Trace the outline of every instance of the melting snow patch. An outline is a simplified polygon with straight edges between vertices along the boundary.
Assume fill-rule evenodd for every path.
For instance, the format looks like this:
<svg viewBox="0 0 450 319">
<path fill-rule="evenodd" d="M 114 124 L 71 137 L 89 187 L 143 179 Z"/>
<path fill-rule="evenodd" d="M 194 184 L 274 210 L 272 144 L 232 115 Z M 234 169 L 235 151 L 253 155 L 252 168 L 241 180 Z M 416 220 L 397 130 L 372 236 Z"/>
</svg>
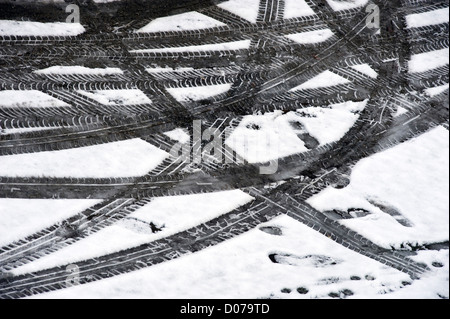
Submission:
<svg viewBox="0 0 450 319">
<path fill-rule="evenodd" d="M 284 18 L 287 19 L 296 18 L 298 17 L 314 15 L 315 13 L 304 0 L 285 0 L 285 7 Z"/>
<path fill-rule="evenodd" d="M 195 87 L 181 88 L 167 88 L 167 90 L 176 100 L 180 102 L 197 101 L 203 100 L 208 98 L 214 96 L 225 93 L 231 89 L 231 84 L 224 84 L 222 85 L 216 85 Z"/>
<path fill-rule="evenodd" d="M 161 264 L 105 280 L 40 295 L 32 298 L 172 298 L 202 299 L 204 298 L 245 299 L 280 298 L 294 299 L 329 298 L 330 294 L 351 298 L 357 298 L 361 296 L 378 297 L 383 293 L 388 293 L 408 288 L 401 283 L 411 280 L 409 276 L 341 246 L 328 238 L 287 216 L 281 216 L 261 226 L 277 226 L 283 229 L 283 236 L 274 236 L 256 229 L 216 246 Z M 337 260 L 339 263 L 329 263 L 316 268 L 316 263 L 301 263 L 294 265 L 272 262 L 268 256 L 278 251 L 295 258 L 311 259 L 316 256 L 328 260 Z"/>
<path fill-rule="evenodd" d="M 361 102 L 350 102 L 352 101 L 333 105 L 329 108 L 308 107 L 297 111 L 299 115 L 296 120 L 301 123 L 309 134 L 315 138 L 316 138 L 320 145 L 324 145 L 341 139 L 354 124 L 359 117 L 357 113 L 365 108 L 367 101 Z"/>
<path fill-rule="evenodd" d="M 59 127 L 39 127 L 21 128 L 3 129 L 0 126 L 0 135 L 5 134 L 19 134 L 24 133 L 41 131 L 50 130 L 58 128 Z"/>
<path fill-rule="evenodd" d="M 6 245 L 15 241 L 23 238 L 70 217 L 100 202 L 100 200 L 84 200 L 62 199 L 53 200 L 47 199 L 8 199 L 2 198 L 0 201 L 0 232 L 0 246 Z"/>
<path fill-rule="evenodd" d="M 24 21 L 0 20 L 0 36 L 75 36 L 80 34 L 85 31 L 84 27 L 78 23 L 63 23 L 57 22 L 47 23 Z"/>
<path fill-rule="evenodd" d="M 411 59 L 409 62 L 409 73 L 415 73 L 424 72 L 430 70 L 450 64 L 449 63 L 449 48 L 443 49 L 424 53 L 413 55 L 412 54 Z"/>
<path fill-rule="evenodd" d="M 298 86 L 290 90 L 291 92 L 304 89 L 311 89 L 318 88 L 335 86 L 337 85 L 350 83 L 350 81 L 328 70 L 321 73 L 313 78 Z"/>
<path fill-rule="evenodd" d="M 132 89 L 128 90 L 100 90 L 89 92 L 80 90 L 78 92 L 104 105 L 132 105 L 147 104 L 151 104 L 152 102 L 141 90 L 137 89 Z"/>
<path fill-rule="evenodd" d="M 246 49 L 250 49 L 251 40 L 241 40 L 243 41 L 228 42 L 226 43 L 208 44 L 196 46 L 182 47 L 173 47 L 154 49 L 147 49 L 131 50 L 130 53 L 176 53 L 189 52 L 212 51 L 233 51 Z"/>
<path fill-rule="evenodd" d="M 448 90 L 449 88 L 449 84 L 446 84 L 441 86 L 429 88 L 424 90 L 426 94 L 427 94 L 432 97 L 440 94 Z"/>
<path fill-rule="evenodd" d="M 14 177 L 19 176 L 26 177 L 33 176 L 56 177 L 74 177 L 79 178 L 88 177 L 99 178 L 143 176 L 153 169 L 169 156 L 169 154 L 140 139 L 133 139 L 124 141 L 98 145 L 58 151 L 52 151 L 29 154 L 23 154 L 3 156 L 0 157 L 0 176 Z"/>
<path fill-rule="evenodd" d="M 56 107 L 68 107 L 70 106 L 66 103 L 50 96 L 42 92 L 35 90 L 19 91 L 21 90 L 6 90 L 4 91 L 0 91 L 0 107 L 12 107 L 33 108 Z"/>
<path fill-rule="evenodd" d="M 124 74 L 122 70 L 118 68 L 90 68 L 79 66 L 54 66 L 42 70 L 34 71 L 34 73 L 41 74 L 60 74 L 64 75 L 71 74 L 75 74 L 98 75 L 122 74 Z"/>
<path fill-rule="evenodd" d="M 226 141 L 226 144 L 235 151 L 239 155 L 250 163 L 263 163 L 283 157 L 302 152 L 307 151 L 303 141 L 299 138 L 290 123 L 291 121 L 290 114 L 282 115 L 282 111 L 277 111 L 272 113 L 267 113 L 263 115 L 255 115 L 245 116 L 239 125 L 233 132 Z"/>
<path fill-rule="evenodd" d="M 177 141 L 183 144 L 184 144 L 190 141 L 190 135 L 184 130 L 180 128 L 177 128 L 177 129 L 167 132 L 163 133 L 171 139 L 175 141 Z"/>
<path fill-rule="evenodd" d="M 240 0 L 231 0 L 219 4 L 218 6 L 239 16 L 249 21 L 249 22 L 256 23 L 258 16 L 259 6 L 260 4 L 260 0 L 248 0 L 244 1 Z"/>
<path fill-rule="evenodd" d="M 354 9 L 360 7 L 365 6 L 368 2 L 368 0 L 327 0 L 328 4 L 330 5 L 333 10 L 338 11 Z"/>
<path fill-rule="evenodd" d="M 416 28 L 444 23 L 449 23 L 449 7 L 436 10 L 420 13 L 408 15 L 406 17 L 407 28 Z"/>
<path fill-rule="evenodd" d="M 156 19 L 135 32 L 149 33 L 153 32 L 176 31 L 195 30 L 213 28 L 215 27 L 226 26 L 225 24 L 221 22 L 197 12 L 194 11 L 176 15 Z"/>
<path fill-rule="evenodd" d="M 368 64 L 361 64 L 359 65 L 355 65 L 351 67 L 359 72 L 364 74 L 374 79 L 378 77 L 378 73 Z"/>
<path fill-rule="evenodd" d="M 20 273 L 62 265 L 68 262 L 75 262 L 119 251 L 125 249 L 138 246 L 161 238 L 169 236 L 204 223 L 241 206 L 253 200 L 251 196 L 239 190 L 214 193 L 156 198 L 148 204 L 135 212 L 128 217 L 109 227 L 60 251 L 17 269 L 13 273 Z M 150 224 L 160 230 L 154 233 Z"/>
<path fill-rule="evenodd" d="M 303 44 L 311 44 L 318 43 L 326 41 L 331 38 L 334 34 L 333 33 L 330 29 L 324 29 L 322 30 L 317 30 L 288 35 L 286 37 L 298 43 Z"/>
<path fill-rule="evenodd" d="M 343 220 L 342 223 L 370 239 L 379 245 L 388 248 L 394 247 L 399 248 L 405 243 L 415 245 L 447 241 L 449 237 L 449 132 L 442 127 L 438 127 L 423 135 L 393 148 L 369 157 L 360 161 L 353 170 L 350 185 L 344 189 L 328 188 L 310 199 L 309 203 L 321 211 L 336 209 L 346 211 L 352 208 L 361 208 L 371 212 L 367 216 L 353 219 Z"/>
</svg>

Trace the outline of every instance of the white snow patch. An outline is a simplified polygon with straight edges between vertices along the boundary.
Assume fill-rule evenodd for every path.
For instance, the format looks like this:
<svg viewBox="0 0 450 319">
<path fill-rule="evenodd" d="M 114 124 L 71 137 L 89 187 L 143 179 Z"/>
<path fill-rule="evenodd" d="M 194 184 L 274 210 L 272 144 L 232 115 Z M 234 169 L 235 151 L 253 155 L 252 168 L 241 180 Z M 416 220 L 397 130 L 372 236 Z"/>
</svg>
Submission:
<svg viewBox="0 0 450 319">
<path fill-rule="evenodd" d="M 233 132 L 226 141 L 226 144 L 235 151 L 239 155 L 251 163 L 263 163 L 283 157 L 302 152 L 307 151 L 303 141 L 297 137 L 296 133 L 289 122 L 293 121 L 291 112 L 283 116 L 281 111 L 277 111 L 272 113 L 267 113 L 263 115 L 253 115 L 245 116 L 239 125 Z"/>
<path fill-rule="evenodd" d="M 337 85 L 350 83 L 350 81 L 328 70 L 323 72 L 302 84 L 290 90 L 291 92 L 304 89 L 311 89 L 318 88 L 335 86 Z"/>
<path fill-rule="evenodd" d="M 180 47 L 173 47 L 153 49 L 146 49 L 130 50 L 131 53 L 169 53 L 167 52 L 174 53 L 189 52 L 212 51 L 234 51 L 238 50 L 249 49 L 251 44 L 251 40 L 241 40 L 243 41 L 228 42 L 226 43 L 208 44 L 196 46 Z"/>
<path fill-rule="evenodd" d="M 61 74 L 65 75 L 70 74 L 75 74 L 98 75 L 122 74 L 124 74 L 122 70 L 118 68 L 91 68 L 80 66 L 55 66 L 44 69 L 35 71 L 33 73 L 42 74 Z"/>
<path fill-rule="evenodd" d="M 355 123 L 359 116 L 356 112 L 361 111 L 365 108 L 368 100 L 361 102 L 348 102 L 332 105 L 331 108 L 319 108 L 311 107 L 298 110 L 298 112 L 307 116 L 299 116 L 297 119 L 305 128 L 310 135 L 317 139 L 321 146 L 341 139 Z"/>
<path fill-rule="evenodd" d="M 188 143 L 190 140 L 190 135 L 184 130 L 180 128 L 177 128 L 177 129 L 167 132 L 163 133 L 171 139 L 175 141 L 177 141 L 183 144 Z"/>
<path fill-rule="evenodd" d="M 197 12 L 193 11 L 171 16 L 156 19 L 149 23 L 149 24 L 138 30 L 135 32 L 144 33 L 160 32 L 169 31 L 175 31 L 196 30 L 205 29 L 223 26 L 227 25 L 210 17 L 209 17 Z"/>
<path fill-rule="evenodd" d="M 7 90 L 3 91 L 0 91 L 0 107 L 8 107 L 33 108 L 56 107 L 67 107 L 71 106 L 64 102 L 50 96 L 42 92 L 35 90 Z"/>
<path fill-rule="evenodd" d="M 219 7 L 226 10 L 247 20 L 252 23 L 256 23 L 258 16 L 260 0 L 248 0 L 244 1 L 240 0 L 231 0 L 218 4 Z"/>
<path fill-rule="evenodd" d="M 402 243 L 420 244 L 449 241 L 449 133 L 444 127 L 438 127 L 419 137 L 360 161 L 355 167 L 351 176 L 351 182 L 349 186 L 341 190 L 329 188 L 309 199 L 309 203 L 321 211 L 338 209 L 346 211 L 350 208 L 362 208 L 372 212 L 369 216 L 341 221 L 345 225 L 370 239 L 382 247 L 400 247 Z M 395 208 L 411 224 L 408 228 L 398 222 L 398 219 L 382 211 L 378 207 L 371 205 L 375 202 Z"/>
<path fill-rule="evenodd" d="M 2 129 L 0 126 L 0 135 L 14 134 L 18 134 L 32 132 L 42 131 L 55 129 L 60 127 L 38 127 L 22 128 Z"/>
<path fill-rule="evenodd" d="M 152 102 L 141 90 L 137 89 L 130 89 L 128 90 L 125 89 L 121 90 L 98 90 L 90 92 L 79 90 L 78 92 L 90 98 L 91 98 L 104 105 L 132 105 L 147 104 L 151 104 Z"/>
<path fill-rule="evenodd" d="M 423 72 L 447 65 L 449 64 L 449 47 L 444 49 L 413 55 L 412 54 L 411 59 L 409 62 L 409 73 L 416 73 Z"/>
<path fill-rule="evenodd" d="M 295 34 L 287 35 L 286 37 L 298 43 L 303 44 L 311 44 L 318 43 L 326 41 L 334 35 L 334 33 L 329 29 L 325 29 L 321 30 L 317 30 L 299 33 Z"/>
<path fill-rule="evenodd" d="M 398 106 L 396 112 L 393 116 L 396 117 L 398 117 L 402 115 L 407 113 L 409 111 L 405 108 L 400 106 Z"/>
<path fill-rule="evenodd" d="M 167 90 L 176 100 L 180 102 L 197 101 L 205 99 L 214 96 L 225 93 L 231 89 L 232 84 L 224 84 L 220 85 L 216 85 L 195 87 L 179 88 L 167 88 Z"/>
<path fill-rule="evenodd" d="M 449 90 L 449 84 L 446 84 L 441 86 L 429 88 L 424 90 L 426 94 L 432 97 L 440 94 L 448 90 Z"/>
<path fill-rule="evenodd" d="M 300 299 L 329 298 L 331 292 L 337 293 L 347 288 L 354 294 L 348 298 L 357 298 L 361 296 L 379 297 L 383 294 L 404 289 L 401 281 L 410 281 L 409 276 L 341 246 L 328 238 L 287 216 L 281 216 L 261 226 L 274 226 L 282 228 L 283 236 L 273 236 L 256 229 L 216 246 L 157 265 L 127 274 L 84 285 L 35 296 L 33 298 L 151 298 L 174 299 L 181 298 L 192 299 L 256 299 L 267 298 Z M 273 253 L 289 253 L 294 264 L 274 263 L 267 256 Z M 327 264 L 321 268 L 314 265 L 314 256 L 322 256 L 337 263 L 334 265 Z M 306 287 L 309 291 L 305 296 L 296 292 L 298 287 Z M 291 289 L 291 294 L 285 294 L 280 291 L 285 288 Z M 351 280 L 351 276 L 358 276 L 362 280 Z M 438 285 L 442 288 L 448 281 Z"/>
<path fill-rule="evenodd" d="M 378 73 L 368 64 L 361 64 L 359 65 L 355 65 L 351 67 L 359 72 L 364 74 L 374 79 L 378 77 Z"/>
<path fill-rule="evenodd" d="M 408 15 L 406 17 L 407 28 L 417 28 L 432 25 L 440 24 L 449 22 L 449 7 L 426 12 Z"/>
<path fill-rule="evenodd" d="M 141 176 L 144 175 L 153 169 L 169 156 L 169 154 L 140 139 L 134 139 L 123 141 L 65 150 L 3 156 L 0 157 L 0 176 L 14 177 L 17 176 L 72 177 L 92 177 L 96 178 Z"/>
<path fill-rule="evenodd" d="M 354 9 L 360 7 L 365 6 L 368 2 L 368 0 L 327 0 L 328 4 L 330 5 L 333 10 L 338 11 Z"/>
<path fill-rule="evenodd" d="M 154 67 L 152 68 L 146 68 L 146 70 L 147 72 L 152 74 L 156 73 L 173 72 L 179 73 L 193 71 L 196 69 L 188 67 L 184 68 L 176 68 L 176 69 L 169 67 L 163 67 L 165 68 L 159 67 Z"/>
<path fill-rule="evenodd" d="M 47 23 L 24 21 L 4 20 L 0 20 L 0 36 L 75 36 L 80 34 L 85 31 L 84 27 L 78 23 L 65 23 L 57 22 Z"/>
<path fill-rule="evenodd" d="M 0 198 L 0 221 L 0 247 L 21 239 L 52 225 L 68 218 L 102 201 L 98 200 L 50 199 L 12 199 Z"/>
<path fill-rule="evenodd" d="M 15 274 L 38 270 L 66 264 L 68 262 L 75 262 L 104 255 L 143 244 L 172 235 L 213 219 L 253 200 L 251 196 L 239 190 L 214 193 L 156 198 L 151 202 L 119 222 L 94 234 L 89 237 L 53 254 L 14 270 Z M 148 225 L 150 223 L 161 228 L 161 232 L 153 233 Z"/>
<path fill-rule="evenodd" d="M 285 0 L 285 6 L 284 19 L 288 19 L 306 16 L 314 15 L 315 13 L 304 0 Z"/>
</svg>

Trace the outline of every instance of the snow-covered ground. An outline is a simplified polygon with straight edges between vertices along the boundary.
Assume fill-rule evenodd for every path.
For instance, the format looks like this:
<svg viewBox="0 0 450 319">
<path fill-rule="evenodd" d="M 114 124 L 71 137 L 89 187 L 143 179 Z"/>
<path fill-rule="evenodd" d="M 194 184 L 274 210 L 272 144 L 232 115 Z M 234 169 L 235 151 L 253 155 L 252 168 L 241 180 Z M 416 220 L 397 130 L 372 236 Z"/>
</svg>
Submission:
<svg viewBox="0 0 450 319">
<path fill-rule="evenodd" d="M 378 73 L 368 64 L 358 64 L 360 65 L 355 65 L 351 67 L 356 70 L 358 70 L 357 71 L 366 75 L 372 78 L 376 78 L 378 77 Z"/>
<path fill-rule="evenodd" d="M 363 110 L 367 101 L 357 103 L 353 102 L 332 105 L 328 107 L 309 107 L 285 114 L 279 111 L 262 115 L 255 115 L 245 116 L 239 125 L 227 139 L 226 144 L 242 157 L 251 163 L 257 163 L 266 162 L 298 153 L 304 152 L 308 150 L 304 143 L 298 136 L 299 134 L 308 133 L 313 137 L 322 145 L 336 141 L 342 138 L 360 116 L 356 113 Z"/>
<path fill-rule="evenodd" d="M 249 49 L 252 40 L 241 40 L 243 41 L 227 42 L 225 43 L 207 44 L 195 46 L 181 47 L 170 47 L 154 49 L 145 49 L 131 50 L 130 53 L 175 53 L 188 52 L 211 51 L 233 51 L 238 50 Z"/>
<path fill-rule="evenodd" d="M 413 14 L 406 16 L 406 21 L 408 28 L 416 28 L 425 26 L 430 25 L 434 25 L 444 23 L 449 23 L 449 7 L 426 12 L 421 13 Z"/>
<path fill-rule="evenodd" d="M 409 64 L 409 73 L 418 73 L 423 72 L 444 66 L 449 64 L 449 48 L 433 51 L 412 55 Z"/>
<path fill-rule="evenodd" d="M 253 200 L 251 196 L 238 190 L 215 193 L 157 198 L 142 208 L 133 213 L 129 217 L 70 246 L 35 262 L 28 264 L 14 270 L 15 274 L 24 273 L 66 264 L 70 262 L 76 262 L 138 246 L 179 232 L 196 226 L 237 208 Z M 152 222 L 156 227 L 161 228 L 161 232 L 153 233 L 147 225 Z"/>
<path fill-rule="evenodd" d="M 334 34 L 330 29 L 324 29 L 322 30 L 318 30 L 288 35 L 286 37 L 298 43 L 303 44 L 311 44 L 318 43 L 326 41 L 331 38 Z"/>
<path fill-rule="evenodd" d="M 161 18 L 156 19 L 135 32 L 142 33 L 150 33 L 155 32 L 174 31 L 199 30 L 223 26 L 226 26 L 226 24 L 209 17 L 197 12 L 194 11 L 185 13 Z"/>
<path fill-rule="evenodd" d="M 12 199 L 0 198 L 0 246 L 8 244 L 25 237 L 70 217 L 100 202 L 100 200 L 93 200 L 85 199 L 81 200 L 63 199 Z"/>
<path fill-rule="evenodd" d="M 291 90 L 292 92 L 295 91 L 305 89 L 312 89 L 325 87 L 329 87 L 337 85 L 350 83 L 350 81 L 330 71 L 324 71 L 318 75 L 302 84 L 296 87 Z"/>
<path fill-rule="evenodd" d="M 68 107 L 70 106 L 66 103 L 50 96 L 42 92 L 35 90 L 28 90 L 24 91 L 14 90 L 6 90 L 4 91 L 0 91 L 0 107 L 11 107 L 32 108 L 55 107 Z"/>
<path fill-rule="evenodd" d="M 99 178 L 143 176 L 153 169 L 169 156 L 169 154 L 140 139 L 129 140 L 98 145 L 65 150 L 3 156 L 0 157 L 0 176 L 17 177 L 15 176 L 28 177 L 34 176 L 39 177 L 92 177 Z"/>
<path fill-rule="evenodd" d="M 350 209 L 365 209 L 370 213 L 366 216 L 340 221 L 345 225 L 383 247 L 389 248 L 393 247 L 397 248 L 420 245 L 436 242 L 444 242 L 449 240 L 449 131 L 442 127 L 438 127 L 425 134 L 396 147 L 361 160 L 354 168 L 352 172 L 350 185 L 343 189 L 329 188 L 309 199 L 309 203 L 320 211 L 337 209 L 346 212 Z"/>
<path fill-rule="evenodd" d="M 347 249 L 304 225 L 286 216 L 281 216 L 249 232 L 222 244 L 172 261 L 118 277 L 37 296 L 36 298 L 142 298 L 165 299 L 177 298 L 190 299 L 220 299 L 263 298 L 306 299 L 339 297 L 356 298 L 424 297 L 437 298 L 449 295 L 448 280 L 448 250 L 426 255 L 421 254 L 419 259 L 431 263 L 438 261 L 444 262 L 445 268 L 433 268 L 433 273 L 411 285 L 409 276 Z M 283 235 L 275 236 L 259 230 L 265 226 L 279 227 Z M 269 258 L 269 254 L 280 254 L 279 263 L 273 263 Z"/>
<path fill-rule="evenodd" d="M 122 70 L 118 68 L 91 68 L 80 66 L 54 66 L 44 69 L 35 71 L 34 73 L 41 74 L 59 74 L 63 75 L 72 74 L 99 75 L 123 74 Z"/>
<path fill-rule="evenodd" d="M 236 15 L 237 15 L 250 22 L 254 23 L 257 21 L 259 5 L 261 0 L 249 0 L 245 1 L 239 0 L 228 0 L 230 1 L 223 2 L 218 5 L 221 8 L 229 11 Z"/>
<path fill-rule="evenodd" d="M 366 0 L 327 0 L 328 4 L 334 9 L 332 10 L 338 11 L 347 10 L 356 8 L 364 6 L 370 1 Z"/>
<path fill-rule="evenodd" d="M 81 90 L 78 92 L 104 105 L 132 105 L 147 104 L 151 104 L 152 102 L 141 90 L 137 89 L 130 89 L 128 90 L 98 90 L 90 92 L 85 91 Z"/>
<path fill-rule="evenodd" d="M 207 98 L 225 93 L 231 89 L 232 84 L 225 84 L 221 85 L 215 85 L 194 87 L 178 88 L 168 88 L 167 90 L 177 101 L 182 102 L 195 101 L 199 101 Z"/>
<path fill-rule="evenodd" d="M 31 35 L 36 36 L 75 36 L 85 32 L 84 28 L 81 24 L 77 23 L 68 23 L 56 22 L 46 23 L 26 21 L 4 20 L 0 20 L 0 36 L 27 36 Z"/>
<path fill-rule="evenodd" d="M 287 19 L 300 17 L 314 15 L 315 13 L 308 5 L 305 0 L 285 0 L 285 7 L 284 18 Z"/>
</svg>

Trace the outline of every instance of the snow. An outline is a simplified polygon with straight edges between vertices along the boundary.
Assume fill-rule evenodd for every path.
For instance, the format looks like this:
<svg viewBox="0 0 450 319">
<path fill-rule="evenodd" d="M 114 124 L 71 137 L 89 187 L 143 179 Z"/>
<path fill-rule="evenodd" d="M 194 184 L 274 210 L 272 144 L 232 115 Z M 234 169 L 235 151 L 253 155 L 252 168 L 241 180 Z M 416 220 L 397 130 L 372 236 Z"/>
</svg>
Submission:
<svg viewBox="0 0 450 319">
<path fill-rule="evenodd" d="M 318 108 L 310 107 L 298 110 L 303 116 L 299 116 L 296 120 L 301 123 L 309 134 L 318 140 L 321 146 L 323 145 L 340 140 L 354 124 L 359 117 L 359 115 L 355 113 L 364 109 L 368 101 L 358 102 L 353 102 L 349 101 L 344 103 L 332 105 L 328 108 Z"/>
<path fill-rule="evenodd" d="M 287 35 L 286 37 L 298 43 L 303 44 L 309 44 L 320 43 L 326 41 L 331 38 L 334 34 L 330 29 L 324 29 L 320 30 L 317 30 L 299 33 L 295 34 Z"/>
<path fill-rule="evenodd" d="M 327 108 L 310 107 L 297 110 L 297 112 L 290 112 L 284 115 L 280 110 L 262 115 L 253 115 L 245 116 L 239 125 L 228 138 L 226 141 L 226 145 L 235 151 L 239 155 L 250 163 L 262 163 L 291 155 L 308 151 L 305 144 L 298 136 L 303 133 L 308 133 L 313 137 L 322 145 L 336 141 L 342 138 L 345 134 L 354 124 L 359 117 L 357 113 L 365 108 L 367 101 L 359 102 L 349 102 L 331 105 Z M 303 128 L 299 129 L 295 129 L 293 124 L 300 123 Z"/>
<path fill-rule="evenodd" d="M 358 65 L 355 65 L 351 67 L 359 72 L 364 74 L 374 79 L 375 79 L 378 77 L 378 73 L 368 64 L 362 64 Z"/>
<path fill-rule="evenodd" d="M 321 211 L 336 209 L 346 211 L 350 208 L 362 208 L 367 210 L 372 214 L 362 217 L 340 221 L 346 226 L 367 237 L 380 246 L 388 248 L 394 247 L 399 248 L 404 244 L 420 245 L 429 243 L 449 241 L 449 133 L 444 127 L 438 127 L 421 136 L 390 149 L 362 160 L 355 166 L 351 175 L 351 182 L 349 186 L 341 190 L 329 188 L 309 199 L 309 203 Z M 378 208 L 380 204 L 384 206 L 395 208 L 400 215 L 392 216 Z M 408 221 L 410 228 L 404 225 L 401 220 Z"/>
<path fill-rule="evenodd" d="M 258 16 L 259 7 L 260 3 L 260 0 L 248 0 L 244 1 L 240 0 L 230 0 L 219 4 L 217 6 L 239 16 L 244 19 L 252 23 L 256 23 Z"/>
<path fill-rule="evenodd" d="M 122 70 L 118 68 L 91 68 L 80 66 L 55 66 L 44 69 L 35 71 L 33 73 L 42 74 L 60 74 L 64 75 L 71 74 L 76 74 L 97 75 L 104 75 L 119 74 L 123 74 Z"/>
<path fill-rule="evenodd" d="M 230 42 L 224 43 L 208 44 L 196 46 L 180 47 L 173 47 L 154 49 L 147 49 L 131 50 L 130 53 L 165 53 L 169 52 L 174 53 L 188 52 L 211 51 L 231 51 L 249 49 L 251 44 L 251 40 L 244 40 L 240 41 Z"/>
<path fill-rule="evenodd" d="M 417 28 L 426 26 L 431 25 L 435 25 L 449 22 L 449 7 L 426 12 L 408 15 L 406 17 L 407 28 Z"/>
<path fill-rule="evenodd" d="M 298 86 L 290 90 L 291 92 L 299 90 L 321 88 L 335 86 L 337 85 L 350 83 L 350 81 L 328 70 L 321 73 L 313 78 Z"/>
<path fill-rule="evenodd" d="M 347 289 L 354 293 L 349 298 L 364 296 L 368 298 L 379 298 L 401 290 L 407 292 L 408 286 L 404 286 L 402 282 L 410 282 L 409 276 L 341 246 L 324 236 L 287 216 L 281 216 L 261 226 L 276 226 L 282 230 L 282 236 L 274 236 L 256 229 L 216 246 L 157 265 L 131 273 L 93 283 L 35 296 L 33 298 L 103 298 L 194 299 L 263 299 L 267 298 L 300 299 L 329 298 L 329 293 L 338 293 Z M 267 256 L 273 253 L 283 253 L 292 255 L 284 261 L 291 261 L 291 265 L 283 263 L 273 263 Z M 306 256 L 324 256 L 336 261 L 335 265 L 328 264 L 315 266 L 314 259 Z M 439 291 L 447 289 L 448 282 L 435 281 L 435 288 Z M 308 294 L 301 294 L 296 291 L 301 287 L 308 289 Z M 282 289 L 291 289 L 291 293 L 281 293 Z M 358 276 L 360 280 L 350 280 Z"/>
<path fill-rule="evenodd" d="M 184 130 L 180 128 L 177 128 L 177 129 L 167 132 L 163 133 L 171 139 L 173 140 L 181 143 L 184 144 L 190 141 L 190 135 Z"/>
<path fill-rule="evenodd" d="M 16 269 L 12 272 L 17 274 L 35 271 L 65 264 L 69 262 L 76 262 L 138 246 L 158 239 L 172 235 L 213 219 L 223 214 L 233 210 L 252 201 L 252 197 L 239 190 L 228 191 L 208 194 L 203 194 L 157 198 L 145 206 L 133 213 L 127 218 L 51 255 L 45 257 Z M 147 223 L 152 223 L 163 229 L 159 232 L 152 233 Z"/>
<path fill-rule="evenodd" d="M 226 24 L 209 17 L 197 12 L 194 11 L 180 14 L 156 19 L 149 23 L 149 24 L 138 30 L 135 32 L 140 32 L 149 33 L 154 32 L 175 31 L 196 30 L 212 28 L 217 27 L 226 26 Z"/>
<path fill-rule="evenodd" d="M 99 203 L 99 200 L 93 200 L 85 199 L 81 200 L 67 199 L 12 199 L 0 198 L 0 221 L 0 247 L 21 239 L 32 234 L 66 219 L 86 209 Z"/>
<path fill-rule="evenodd" d="M 137 89 L 131 89 L 127 90 L 98 90 L 90 92 L 79 90 L 78 92 L 104 105 L 132 105 L 147 104 L 151 104 L 152 102 L 141 90 Z"/>
<path fill-rule="evenodd" d="M 0 176 L 11 177 L 19 176 L 26 177 L 32 176 L 55 177 L 92 177 L 96 178 L 141 176 L 147 173 L 159 165 L 169 154 L 140 139 L 129 140 L 98 145 L 65 150 L 3 156 L 0 157 Z"/>
<path fill-rule="evenodd" d="M 432 97 L 440 94 L 448 90 L 449 88 L 449 84 L 446 84 L 441 86 L 429 88 L 424 90 L 426 94 L 427 94 Z"/>
<path fill-rule="evenodd" d="M 2 129 L 0 126 L 0 135 L 14 134 L 18 134 L 32 132 L 42 131 L 55 129 L 58 127 L 40 127 L 22 128 Z"/>
<path fill-rule="evenodd" d="M 290 123 L 291 122 L 290 113 L 283 115 L 281 111 L 277 111 L 272 113 L 267 113 L 263 115 L 253 115 L 245 116 L 238 126 L 228 138 L 225 143 L 239 155 L 250 163 L 263 163 L 283 157 L 302 152 L 307 151 L 303 141 L 297 137 L 297 135 Z"/>
<path fill-rule="evenodd" d="M 308 5 L 305 0 L 285 0 L 285 6 L 284 19 L 288 19 L 306 16 L 314 15 L 315 13 Z"/>
<path fill-rule="evenodd" d="M 57 22 L 47 23 L 24 21 L 4 20 L 0 20 L 0 36 L 75 36 L 80 34 L 85 31 L 84 27 L 78 23 L 65 23 Z"/>
<path fill-rule="evenodd" d="M 333 10 L 338 11 L 354 9 L 360 7 L 364 6 L 370 1 L 366 0 L 327 0 L 328 4 L 330 5 Z"/>
<path fill-rule="evenodd" d="M 24 91 L 20 90 L 6 90 L 4 91 L 0 91 L 0 107 L 9 107 L 34 108 L 57 107 L 68 107 L 70 106 L 66 103 L 50 96 L 42 92 L 35 90 L 28 90 Z"/>
<path fill-rule="evenodd" d="M 195 87 L 171 88 L 167 88 L 167 90 L 176 100 L 180 102 L 197 101 L 203 100 L 213 96 L 219 95 L 225 93 L 231 89 L 232 84 L 224 84 L 222 85 L 215 85 Z"/>
<path fill-rule="evenodd" d="M 416 73 L 423 72 L 447 65 L 449 64 L 449 47 L 444 49 L 439 50 L 418 54 L 411 56 L 411 60 L 409 62 L 409 73 Z"/>
<path fill-rule="evenodd" d="M 146 68 L 146 70 L 147 72 L 152 74 L 157 73 L 171 72 L 175 72 L 179 73 L 184 72 L 194 71 L 196 69 L 187 67 L 185 68 L 176 68 L 176 69 L 168 67 L 160 68 L 162 67 L 154 67 L 152 68 Z"/>
</svg>

